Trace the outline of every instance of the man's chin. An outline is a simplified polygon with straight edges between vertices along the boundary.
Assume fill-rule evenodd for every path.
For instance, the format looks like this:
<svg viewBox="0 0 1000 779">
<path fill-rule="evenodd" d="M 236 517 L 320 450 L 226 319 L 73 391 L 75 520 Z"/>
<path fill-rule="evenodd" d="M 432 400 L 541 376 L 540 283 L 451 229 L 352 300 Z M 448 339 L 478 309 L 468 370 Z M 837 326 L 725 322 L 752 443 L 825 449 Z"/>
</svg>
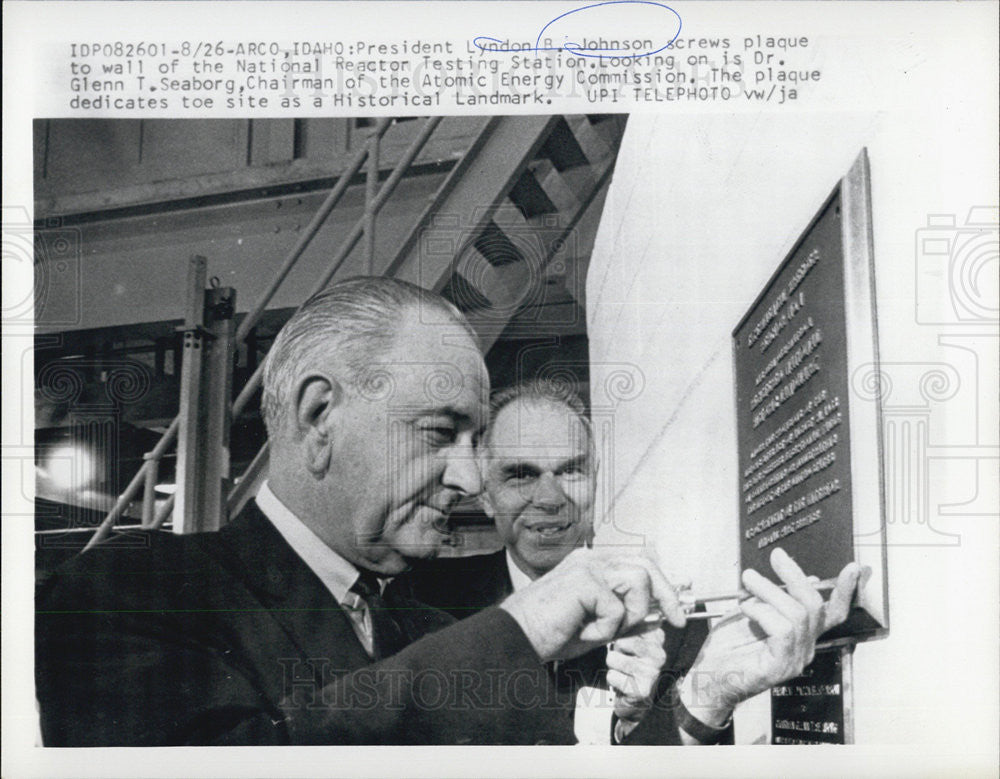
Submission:
<svg viewBox="0 0 1000 779">
<path fill-rule="evenodd" d="M 558 540 L 538 540 L 527 548 L 520 546 L 522 558 L 536 570 L 551 570 L 573 551 L 583 545 L 583 539 L 577 539 L 569 540 L 562 539 Z"/>
</svg>

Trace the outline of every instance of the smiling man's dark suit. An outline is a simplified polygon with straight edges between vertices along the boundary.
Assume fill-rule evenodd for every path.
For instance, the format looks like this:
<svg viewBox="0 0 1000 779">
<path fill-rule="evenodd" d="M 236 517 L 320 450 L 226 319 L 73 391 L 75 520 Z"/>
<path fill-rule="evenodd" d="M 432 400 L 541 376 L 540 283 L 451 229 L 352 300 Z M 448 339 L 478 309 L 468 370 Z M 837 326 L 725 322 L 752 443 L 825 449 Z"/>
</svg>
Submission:
<svg viewBox="0 0 1000 779">
<path fill-rule="evenodd" d="M 456 558 L 444 558 L 419 562 L 403 579 L 407 595 L 449 613 L 458 620 L 480 616 L 513 592 L 505 549 L 497 552 Z M 656 699 L 651 709 L 623 743 L 634 745 L 680 745 L 680 737 L 673 720 L 670 695 L 672 686 L 692 665 L 708 632 L 704 621 L 692 621 L 683 631 L 664 625 L 667 662 L 663 669 Z M 564 704 L 553 718 L 563 730 L 562 741 L 572 738 L 575 692 L 581 685 L 603 686 L 606 669 L 606 648 L 599 648 L 573 660 L 558 665 L 554 678 L 558 693 Z"/>
<path fill-rule="evenodd" d="M 95 548 L 55 574 L 38 597 L 36 623 L 36 683 L 41 704 L 43 740 L 47 746 L 224 744 L 559 743 L 565 735 L 539 707 L 517 705 L 504 697 L 502 683 L 493 691 L 467 688 L 452 702 L 421 698 L 413 679 L 462 672 L 483 680 L 485 673 L 542 666 L 516 622 L 500 609 L 488 609 L 470 622 L 450 627 L 451 617 L 410 600 L 391 601 L 407 640 L 440 631 L 373 665 L 339 604 L 254 504 L 221 532 L 186 536 L 149 532 L 145 548 Z"/>
</svg>

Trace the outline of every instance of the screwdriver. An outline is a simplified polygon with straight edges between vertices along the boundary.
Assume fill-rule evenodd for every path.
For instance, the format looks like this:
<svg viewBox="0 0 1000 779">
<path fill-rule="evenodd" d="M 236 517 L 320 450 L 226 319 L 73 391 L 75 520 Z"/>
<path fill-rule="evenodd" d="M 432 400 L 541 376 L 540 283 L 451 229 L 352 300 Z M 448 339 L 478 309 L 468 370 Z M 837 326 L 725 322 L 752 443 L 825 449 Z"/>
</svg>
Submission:
<svg viewBox="0 0 1000 779">
<path fill-rule="evenodd" d="M 700 606 L 718 602 L 736 600 L 741 603 L 754 597 L 751 593 L 741 588 L 737 593 L 716 595 L 698 598 L 692 597 L 689 592 L 683 591 L 677 593 L 682 602 L 681 607 L 688 620 L 706 620 L 735 615 L 741 612 L 737 609 L 733 609 L 725 612 L 708 610 L 704 611 L 694 611 Z M 653 603 L 649 614 L 643 619 L 642 624 L 647 625 L 659 624 L 667 620 L 657 603 Z M 824 592 L 832 590 L 836 587 L 837 578 L 832 578 L 810 582 L 817 592 Z M 787 585 L 779 585 L 781 590 L 787 590 Z"/>
</svg>

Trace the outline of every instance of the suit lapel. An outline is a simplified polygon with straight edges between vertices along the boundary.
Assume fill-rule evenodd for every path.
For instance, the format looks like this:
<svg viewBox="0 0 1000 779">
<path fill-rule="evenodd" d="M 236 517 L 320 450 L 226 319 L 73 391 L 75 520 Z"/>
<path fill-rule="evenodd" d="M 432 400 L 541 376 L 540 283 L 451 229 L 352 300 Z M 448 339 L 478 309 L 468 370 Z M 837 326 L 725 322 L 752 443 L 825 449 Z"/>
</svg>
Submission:
<svg viewBox="0 0 1000 779">
<path fill-rule="evenodd" d="M 505 550 L 501 549 L 499 552 L 486 556 L 489 562 L 488 569 L 491 594 L 491 600 L 493 604 L 498 604 L 513 592 L 513 586 L 508 569 Z"/>
<path fill-rule="evenodd" d="M 333 668 L 358 668 L 371 662 L 359 641 L 345 613 L 321 581 L 295 553 L 252 501 L 239 517 L 219 532 L 223 563 L 234 577 L 241 581 L 251 595 L 281 627 L 305 658 L 324 658 L 329 660 Z"/>
</svg>

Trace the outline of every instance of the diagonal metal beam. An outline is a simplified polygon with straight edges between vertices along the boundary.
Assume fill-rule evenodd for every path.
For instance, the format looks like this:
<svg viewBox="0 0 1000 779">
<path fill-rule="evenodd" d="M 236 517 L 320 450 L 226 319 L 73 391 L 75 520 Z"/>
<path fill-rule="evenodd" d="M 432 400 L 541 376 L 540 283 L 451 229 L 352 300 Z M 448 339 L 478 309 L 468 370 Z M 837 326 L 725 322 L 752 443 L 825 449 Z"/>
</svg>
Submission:
<svg viewBox="0 0 1000 779">
<path fill-rule="evenodd" d="M 394 258 L 381 271 L 382 275 L 399 277 L 438 291 L 444 286 L 459 248 L 444 257 L 433 256 L 432 264 L 422 267 L 421 248 L 438 239 L 454 242 L 454 228 L 440 225 L 439 217 L 443 214 L 455 215 L 458 208 L 466 215 L 466 228 L 461 230 L 467 242 L 476 238 L 548 137 L 558 117 L 525 117 L 495 118 L 488 120 L 466 153 L 439 188 L 434 199 L 420 216 Z M 265 473 L 268 461 L 266 444 L 245 471 L 239 484 L 229 494 L 229 508 L 232 514 L 238 512 L 250 497 Z M 247 383 L 234 405 L 235 417 L 260 385 L 259 369 Z M 344 243 L 350 250 L 362 231 L 356 228 Z M 421 283 L 423 271 L 434 276 L 432 284 Z M 317 287 L 325 286 L 326 278 Z M 334 270 L 340 265 L 335 261 Z"/>
<path fill-rule="evenodd" d="M 551 242 L 550 246 L 556 245 L 558 241 L 565 241 L 575 228 L 589 207 L 609 181 L 613 172 L 616 160 L 616 155 L 596 166 L 596 179 L 590 189 L 580 194 L 580 198 L 575 210 L 570 213 L 561 225 L 561 232 L 557 241 Z M 491 321 L 489 327 L 478 329 L 481 349 L 485 355 L 500 336 L 502 328 L 498 327 L 496 321 Z M 542 261 L 543 268 L 552 258 L 553 250 Z M 536 281 L 542 282 L 545 273 L 538 273 Z M 472 321 L 474 328 L 476 323 Z"/>
<path fill-rule="evenodd" d="M 302 233 L 286 256 L 267 289 L 241 323 L 236 335 L 236 341 L 241 344 L 248 334 L 257 323 L 276 292 L 323 225 L 346 191 L 354 175 L 358 172 L 368 156 L 370 147 L 366 145 L 359 150 Z M 389 119 L 380 119 L 371 136 L 375 142 L 384 135 L 393 122 Z"/>
<path fill-rule="evenodd" d="M 488 122 L 459 166 L 454 169 L 397 254 L 382 271 L 383 275 L 395 277 L 440 293 L 450 274 L 453 261 L 467 244 L 474 240 L 489 222 L 496 207 L 502 203 L 560 119 L 556 116 L 498 117 Z"/>
</svg>

